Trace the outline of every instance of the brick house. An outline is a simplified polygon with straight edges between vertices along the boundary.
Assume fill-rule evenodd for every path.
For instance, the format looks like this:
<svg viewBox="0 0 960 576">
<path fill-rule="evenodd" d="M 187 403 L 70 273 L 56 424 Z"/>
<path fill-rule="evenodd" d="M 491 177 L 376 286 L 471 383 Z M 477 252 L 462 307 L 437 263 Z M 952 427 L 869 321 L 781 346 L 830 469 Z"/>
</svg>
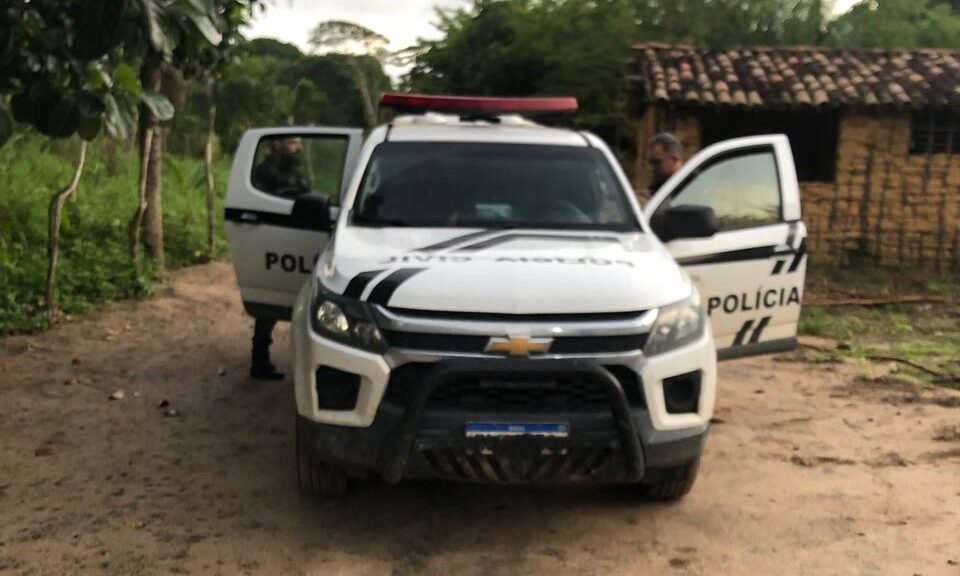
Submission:
<svg viewBox="0 0 960 576">
<path fill-rule="evenodd" d="M 635 189 L 645 190 L 651 175 L 645 159 L 648 137 L 660 131 L 674 132 L 684 143 L 687 157 L 710 143 L 734 137 L 761 133 L 786 133 L 790 139 L 800 182 L 804 216 L 809 232 L 809 246 L 815 261 L 842 264 L 855 260 L 884 265 L 922 265 L 941 271 L 960 271 L 960 52 L 933 50 L 894 51 L 780 47 L 721 50 L 644 43 L 635 47 L 631 94 L 638 145 L 633 177 Z"/>
</svg>

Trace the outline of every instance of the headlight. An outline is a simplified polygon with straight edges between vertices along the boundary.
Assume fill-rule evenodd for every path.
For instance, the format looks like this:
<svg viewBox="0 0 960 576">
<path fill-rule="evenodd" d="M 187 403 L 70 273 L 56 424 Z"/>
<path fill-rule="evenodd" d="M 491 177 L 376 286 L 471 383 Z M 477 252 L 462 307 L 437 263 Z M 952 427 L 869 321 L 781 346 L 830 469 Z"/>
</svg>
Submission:
<svg viewBox="0 0 960 576">
<path fill-rule="evenodd" d="M 365 305 L 358 301 L 347 298 L 331 293 L 318 282 L 314 289 L 314 300 L 311 309 L 311 321 L 314 331 L 323 336 L 360 348 L 381 353 L 385 346 L 381 334 L 372 319 Z"/>
<path fill-rule="evenodd" d="M 699 339 L 704 333 L 706 321 L 705 312 L 699 301 L 699 295 L 695 292 L 692 298 L 661 308 L 654 326 L 644 350 L 647 356 L 663 353 L 691 343 Z"/>
</svg>

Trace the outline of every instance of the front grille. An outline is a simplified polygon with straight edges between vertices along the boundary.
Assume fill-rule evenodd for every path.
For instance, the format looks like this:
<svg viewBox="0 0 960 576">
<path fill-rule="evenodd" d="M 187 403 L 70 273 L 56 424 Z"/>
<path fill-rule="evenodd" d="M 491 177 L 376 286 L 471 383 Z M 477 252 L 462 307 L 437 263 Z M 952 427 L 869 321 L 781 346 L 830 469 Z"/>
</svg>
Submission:
<svg viewBox="0 0 960 576">
<path fill-rule="evenodd" d="M 404 332 L 383 330 L 382 335 L 391 347 L 409 350 L 473 354 L 483 354 L 490 337 L 486 336 L 443 334 Z M 629 352 L 640 350 L 644 347 L 648 334 L 635 334 L 619 336 L 605 336 L 555 337 L 547 354 L 595 354 Z"/>
<path fill-rule="evenodd" d="M 478 353 L 483 352 L 490 337 L 485 336 L 440 334 L 405 332 L 382 330 L 381 333 L 390 346 L 403 349 L 443 352 Z"/>
<path fill-rule="evenodd" d="M 509 379 L 499 376 L 495 378 L 455 378 L 437 387 L 429 399 L 427 408 L 435 410 L 460 410 L 482 412 L 516 412 L 550 410 L 575 412 L 590 411 L 610 411 L 609 395 L 605 389 L 593 382 L 576 378 L 544 379 L 528 378 Z"/>
<path fill-rule="evenodd" d="M 503 483 L 600 480 L 616 472 L 614 468 L 623 468 L 617 447 L 607 446 L 546 450 L 541 450 L 537 455 L 526 457 L 512 457 L 502 453 L 499 446 L 490 449 L 480 448 L 424 448 L 419 452 L 438 478 L 470 482 Z"/>
<path fill-rule="evenodd" d="M 388 311 L 398 315 L 407 317 L 440 320 L 458 320 L 481 321 L 510 322 L 565 322 L 569 321 L 580 322 L 603 321 L 629 321 L 639 319 L 646 311 L 616 312 L 586 313 L 544 313 L 522 314 L 475 312 L 453 312 L 410 309 L 390 307 Z"/>
<path fill-rule="evenodd" d="M 587 354 L 608 353 L 629 352 L 643 349 L 647 339 L 647 334 L 638 334 L 634 335 L 591 337 L 561 337 L 555 338 L 549 350 L 552 354 Z"/>
<path fill-rule="evenodd" d="M 470 405 L 487 403 L 495 409 L 499 406 L 519 408 L 532 408 L 556 405 L 545 402 L 556 402 L 574 411 L 595 408 L 602 404 L 608 410 L 609 402 L 604 391 L 597 386 L 588 386 L 579 380 L 569 379 L 560 380 L 560 385 L 548 390 L 543 388 L 530 390 L 503 387 L 499 389 L 486 386 L 483 394 L 474 394 L 470 387 L 476 388 L 478 379 L 474 379 L 471 385 L 469 379 L 454 380 L 440 386 L 434 393 L 438 402 L 430 406 L 448 409 L 466 404 Z M 414 363 L 403 364 L 392 370 L 384 400 L 395 405 L 407 405 L 416 395 L 431 370 L 435 369 L 435 363 Z M 606 369 L 617 378 L 631 406 L 644 407 L 645 403 L 641 378 L 631 368 L 621 365 L 607 365 Z M 447 388 L 453 382 L 453 387 Z"/>
</svg>

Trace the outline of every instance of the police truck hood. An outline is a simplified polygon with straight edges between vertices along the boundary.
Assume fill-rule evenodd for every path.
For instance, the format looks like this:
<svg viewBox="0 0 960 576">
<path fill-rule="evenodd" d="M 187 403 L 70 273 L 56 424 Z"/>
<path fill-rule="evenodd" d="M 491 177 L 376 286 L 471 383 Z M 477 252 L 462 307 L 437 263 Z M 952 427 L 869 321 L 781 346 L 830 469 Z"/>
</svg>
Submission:
<svg viewBox="0 0 960 576">
<path fill-rule="evenodd" d="M 325 286 L 338 293 L 389 307 L 433 311 L 520 314 L 629 312 L 662 306 L 686 298 L 691 290 L 689 280 L 663 248 L 646 234 L 593 231 L 507 229 L 497 230 L 426 228 L 373 228 L 342 225 L 317 265 L 317 272 Z"/>
</svg>

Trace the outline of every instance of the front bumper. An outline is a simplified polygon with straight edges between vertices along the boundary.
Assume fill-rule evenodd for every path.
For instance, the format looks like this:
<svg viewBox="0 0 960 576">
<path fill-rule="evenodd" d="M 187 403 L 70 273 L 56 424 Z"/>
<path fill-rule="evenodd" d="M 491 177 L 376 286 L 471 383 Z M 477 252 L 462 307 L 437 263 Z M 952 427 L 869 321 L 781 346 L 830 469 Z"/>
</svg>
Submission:
<svg viewBox="0 0 960 576">
<path fill-rule="evenodd" d="M 293 313 L 293 335 L 299 437 L 302 444 L 313 449 L 318 459 L 360 474 L 374 472 L 393 482 L 403 479 L 427 478 L 506 483 L 569 481 L 637 481 L 651 469 L 668 468 L 687 464 L 701 455 L 714 405 L 716 356 L 709 331 L 699 342 L 649 359 L 638 352 L 583 358 L 538 358 L 462 357 L 393 351 L 383 356 L 352 348 L 312 333 L 304 310 Z M 604 391 L 607 399 L 602 410 L 519 409 L 508 413 L 454 409 L 439 410 L 429 404 L 432 392 L 454 378 L 526 378 L 577 378 Z M 318 407 L 316 370 L 323 365 L 360 376 L 356 404 L 352 410 L 325 410 Z M 535 436 L 506 437 L 494 436 L 468 437 L 465 433 L 466 422 L 562 423 L 569 424 L 569 434 L 562 438 Z M 700 399 L 694 412 L 669 413 L 662 388 L 663 379 L 692 371 L 701 373 Z M 408 369 L 416 369 L 411 386 L 401 395 L 398 377 Z M 635 376 L 633 385 L 623 379 L 624 371 Z M 306 298 L 301 298 L 298 306 L 306 306 Z"/>
<path fill-rule="evenodd" d="M 508 483 L 545 482 L 629 482 L 642 480 L 647 469 L 666 468 L 687 464 L 701 454 L 709 425 L 671 431 L 654 430 L 647 410 L 633 406 L 619 380 L 607 369 L 585 361 L 567 360 L 521 361 L 492 359 L 488 360 L 455 360 L 437 364 L 428 371 L 413 395 L 383 400 L 371 426 L 360 428 L 321 424 L 299 415 L 296 427 L 302 443 L 312 449 L 320 460 L 333 463 L 353 471 L 371 471 L 381 474 L 387 482 L 421 478 L 438 478 L 461 481 Z M 501 416 L 501 420 L 528 422 L 563 421 L 569 425 L 570 435 L 560 438 L 533 436 L 511 437 L 465 437 L 464 422 L 489 420 L 492 415 L 428 410 L 428 401 L 433 391 L 453 378 L 494 378 L 505 375 L 520 378 L 527 376 L 581 378 L 603 388 L 609 396 L 609 411 L 585 412 L 513 413 Z"/>
</svg>

